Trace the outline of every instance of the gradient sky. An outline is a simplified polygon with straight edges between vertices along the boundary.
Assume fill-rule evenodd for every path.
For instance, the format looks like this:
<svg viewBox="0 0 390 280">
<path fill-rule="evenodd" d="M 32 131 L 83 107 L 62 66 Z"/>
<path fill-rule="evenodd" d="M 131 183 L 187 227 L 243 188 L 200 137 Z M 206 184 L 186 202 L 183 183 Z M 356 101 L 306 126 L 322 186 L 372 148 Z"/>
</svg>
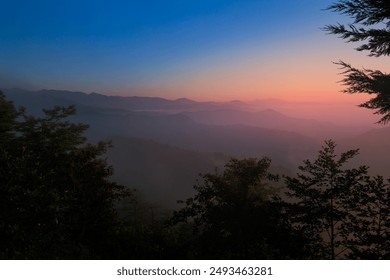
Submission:
<svg viewBox="0 0 390 280">
<path fill-rule="evenodd" d="M 3 1 L 0 22 L 0 88 L 17 87 L 32 89 L 62 89 L 118 95 L 160 96 L 167 98 L 187 97 L 196 100 L 217 100 L 278 98 L 290 100 L 346 100 L 356 102 L 362 100 L 362 96 L 349 96 L 339 93 L 343 87 L 336 82 L 342 78 L 336 74 L 340 71 L 332 62 L 341 59 L 358 67 L 386 70 L 390 69 L 389 61 L 384 58 L 368 58 L 365 53 L 360 53 L 353 50 L 354 45 L 346 44 L 334 36 L 325 34 L 321 29 L 326 24 L 347 21 L 347 18 L 322 10 L 334 1 L 308 0 L 168 0 L 163 1 L 77 0 L 21 0 L 17 1 Z"/>
</svg>

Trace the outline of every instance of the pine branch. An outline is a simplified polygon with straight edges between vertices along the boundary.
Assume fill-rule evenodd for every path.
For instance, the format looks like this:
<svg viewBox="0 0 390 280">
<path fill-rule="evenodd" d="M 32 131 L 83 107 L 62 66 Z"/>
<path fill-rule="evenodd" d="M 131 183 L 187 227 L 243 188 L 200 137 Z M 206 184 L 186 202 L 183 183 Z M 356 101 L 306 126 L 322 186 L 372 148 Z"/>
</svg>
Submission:
<svg viewBox="0 0 390 280">
<path fill-rule="evenodd" d="M 327 10 L 349 16 L 353 19 L 353 23 L 346 26 L 342 24 L 332 25 L 325 26 L 324 30 L 331 34 L 338 35 L 347 42 L 362 42 L 362 45 L 361 45 L 355 49 L 359 51 L 370 51 L 369 55 L 378 57 L 383 55 L 387 56 L 390 55 L 390 5 L 389 1 L 357 0 L 348 1 L 344 0 L 329 6 Z"/>
<path fill-rule="evenodd" d="M 390 75 L 377 70 L 371 70 L 365 69 L 361 70 L 354 68 L 350 65 L 342 61 L 341 61 L 334 64 L 340 65 L 343 72 L 341 73 L 345 76 L 341 83 L 348 88 L 341 91 L 350 94 L 361 93 L 365 93 L 376 96 L 358 106 L 374 110 L 376 110 L 374 114 L 383 115 L 377 123 L 387 124 L 390 120 Z"/>
</svg>

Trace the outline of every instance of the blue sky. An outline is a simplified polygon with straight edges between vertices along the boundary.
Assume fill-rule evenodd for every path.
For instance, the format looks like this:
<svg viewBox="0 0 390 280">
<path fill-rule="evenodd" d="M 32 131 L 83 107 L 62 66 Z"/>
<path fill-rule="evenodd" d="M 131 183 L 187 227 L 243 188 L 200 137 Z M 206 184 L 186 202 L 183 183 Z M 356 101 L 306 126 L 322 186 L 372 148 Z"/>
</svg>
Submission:
<svg viewBox="0 0 390 280">
<path fill-rule="evenodd" d="M 330 62 L 344 55 L 343 43 L 319 30 L 327 23 L 335 23 L 339 18 L 328 11 L 323 10 L 331 1 L 295 0 L 243 0 L 239 1 L 225 0 L 108 1 L 42 0 L 32 1 L 22 0 L 3 3 L 3 13 L 0 19 L 0 87 L 20 87 L 36 89 L 42 88 L 76 90 L 119 95 L 151 95 L 172 98 L 186 97 L 196 99 L 233 99 L 235 95 L 248 96 L 255 98 L 268 97 L 272 94 L 283 99 L 288 94 L 287 89 L 274 85 L 281 75 L 286 77 L 285 84 L 290 84 L 292 79 L 296 80 L 297 71 L 307 71 L 309 75 L 320 68 L 330 72 L 318 74 L 324 77 L 338 71 Z M 303 78 L 294 87 L 295 94 L 307 79 Z M 335 77 L 325 80 L 334 87 Z M 312 88 L 302 89 L 302 96 L 308 93 Z M 294 68 L 301 61 L 305 67 Z M 319 59 L 315 65 L 312 59 Z M 266 82 L 273 81 L 272 85 Z"/>
</svg>

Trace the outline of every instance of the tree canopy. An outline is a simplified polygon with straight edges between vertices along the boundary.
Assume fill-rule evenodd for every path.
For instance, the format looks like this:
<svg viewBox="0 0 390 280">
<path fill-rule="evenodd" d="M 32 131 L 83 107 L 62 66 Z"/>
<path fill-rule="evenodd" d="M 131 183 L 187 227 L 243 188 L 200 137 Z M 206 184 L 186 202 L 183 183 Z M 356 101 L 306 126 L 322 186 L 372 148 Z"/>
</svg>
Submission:
<svg viewBox="0 0 390 280">
<path fill-rule="evenodd" d="M 109 143 L 88 144 L 82 134 L 87 129 L 87 125 L 71 123 L 65 119 L 76 111 L 74 107 L 63 108 L 59 107 L 44 111 L 45 117 L 39 118 L 27 115 L 24 109 L 16 109 L 11 102 L 7 101 L 0 91 L 0 251 L 0 258 L 14 259 L 97 258 L 115 257 L 115 235 L 119 225 L 113 203 L 120 197 L 130 195 L 124 187 L 110 181 L 112 169 L 105 161 L 104 155 Z"/>
<path fill-rule="evenodd" d="M 338 35 L 349 42 L 363 42 L 357 49 L 359 51 L 369 51 L 370 56 L 375 56 L 390 55 L 390 3 L 385 0 L 344 0 L 331 4 L 328 8 L 328 10 L 346 15 L 352 18 L 353 22 L 347 25 L 342 24 L 328 25 L 324 28 L 331 33 Z"/>
<path fill-rule="evenodd" d="M 306 243 L 307 250 L 311 251 L 310 255 L 315 258 L 335 259 L 339 254 L 343 253 L 343 247 L 340 241 L 340 227 L 347 214 L 345 207 L 345 200 L 350 194 L 352 189 L 358 187 L 364 177 L 367 173 L 367 167 L 363 166 L 352 169 L 346 169 L 344 166 L 350 159 L 357 155 L 358 150 L 351 150 L 338 155 L 335 153 L 336 143 L 330 140 L 326 142 L 315 161 L 305 160 L 303 166 L 299 166 L 300 173 L 295 177 L 286 176 L 286 185 L 288 189 L 288 196 L 293 198 L 291 217 L 297 229 L 306 235 L 311 242 Z"/>
<path fill-rule="evenodd" d="M 299 231 L 306 237 L 306 241 L 304 250 L 310 258 L 319 259 L 388 259 L 390 254 L 388 237 L 390 233 L 390 222 L 389 218 L 390 204 L 390 187 L 380 175 L 372 178 L 368 174 L 368 167 L 363 165 L 352 168 L 346 167 L 349 161 L 358 155 L 358 150 L 351 150 L 337 154 L 335 141 L 329 140 L 325 144 L 314 161 L 305 160 L 303 165 L 299 167 L 300 172 L 294 177 L 287 176 L 285 182 L 288 190 L 287 194 L 292 199 L 288 214 L 295 229 Z"/>
<path fill-rule="evenodd" d="M 355 49 L 359 51 L 368 51 L 370 56 L 380 57 L 390 55 L 390 3 L 385 0 L 341 0 L 329 6 L 328 10 L 346 15 L 352 18 L 353 22 L 347 25 L 341 24 L 331 25 L 327 25 L 324 29 L 330 33 L 338 35 L 348 42 L 357 42 L 362 43 Z M 377 122 L 385 124 L 390 121 L 390 75 L 378 70 L 369 70 L 365 69 L 361 70 L 354 68 L 349 64 L 342 61 L 337 63 L 343 70 L 345 77 L 342 81 L 347 88 L 342 92 L 353 94 L 358 93 L 366 93 L 376 96 L 365 102 L 359 106 L 374 110 L 376 114 L 382 115 L 381 119 Z"/>
<path fill-rule="evenodd" d="M 196 192 L 195 196 L 186 200 L 184 208 L 175 213 L 173 220 L 177 222 L 191 222 L 195 233 L 196 258 L 243 259 L 296 258 L 300 254 L 299 245 L 299 239 L 294 234 L 283 214 L 283 205 L 277 195 L 276 189 L 271 182 L 278 178 L 269 174 L 270 158 L 249 158 L 247 159 L 232 159 L 226 163 L 223 173 L 209 173 L 202 175 L 202 180 L 194 187 Z"/>
</svg>

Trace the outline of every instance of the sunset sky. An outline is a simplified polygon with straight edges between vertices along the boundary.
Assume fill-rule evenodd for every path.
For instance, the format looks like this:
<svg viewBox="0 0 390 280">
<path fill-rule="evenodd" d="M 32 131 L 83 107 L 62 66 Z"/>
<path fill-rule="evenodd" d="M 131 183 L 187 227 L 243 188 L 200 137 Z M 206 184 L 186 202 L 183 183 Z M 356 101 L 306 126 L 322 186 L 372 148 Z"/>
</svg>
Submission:
<svg viewBox="0 0 390 280">
<path fill-rule="evenodd" d="M 371 58 L 352 49 L 357 45 L 346 44 L 341 40 L 320 30 L 324 25 L 340 22 L 349 22 L 348 18 L 323 10 L 333 1 L 293 0 L 173 0 L 157 1 L 45 0 L 22 0 L 3 3 L 0 21 L 0 88 L 17 87 L 31 89 L 60 89 L 118 95 L 158 96 L 172 99 L 184 97 L 196 100 L 217 100 L 278 98 L 289 100 L 348 101 L 357 102 L 364 99 L 360 96 L 349 96 L 338 92 L 343 88 L 337 81 L 341 79 L 337 66 L 331 63 L 341 59 L 359 68 L 364 67 L 390 71 L 390 60 L 386 58 Z"/>
</svg>

